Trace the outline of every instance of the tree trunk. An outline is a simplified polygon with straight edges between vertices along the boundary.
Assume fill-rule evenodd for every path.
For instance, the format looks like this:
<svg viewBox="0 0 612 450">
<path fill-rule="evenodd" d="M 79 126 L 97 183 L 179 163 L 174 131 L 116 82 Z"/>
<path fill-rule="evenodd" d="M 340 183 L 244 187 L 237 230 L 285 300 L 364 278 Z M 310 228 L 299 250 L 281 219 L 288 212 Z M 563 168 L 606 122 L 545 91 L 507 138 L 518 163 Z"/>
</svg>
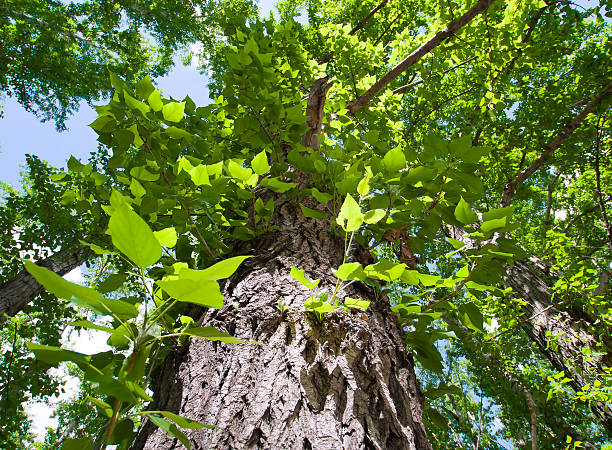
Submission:
<svg viewBox="0 0 612 450">
<path fill-rule="evenodd" d="M 572 380 L 570 384 L 576 392 L 595 381 L 603 373 L 605 368 L 612 366 L 612 353 L 609 344 L 590 332 L 583 318 L 576 318 L 566 311 L 561 311 L 550 302 L 553 297 L 552 288 L 535 272 L 529 261 L 514 261 L 512 268 L 508 267 L 508 274 L 504 281 L 512 288 L 515 296 L 523 299 L 521 326 L 526 333 L 536 344 L 542 353 L 557 371 L 562 371 Z M 600 401 L 592 401 L 590 406 L 597 418 L 601 420 L 608 433 L 612 435 L 612 404 Z M 468 248 L 474 245 L 463 228 L 452 226 L 447 231 L 450 236 L 465 243 Z M 592 355 L 586 355 L 581 351 L 589 347 L 597 352 Z M 563 303 L 563 298 L 557 297 L 557 303 Z"/>
<path fill-rule="evenodd" d="M 36 281 L 32 275 L 24 269 L 11 279 L 0 286 L 0 322 L 4 321 L 4 315 L 13 316 L 19 312 L 39 294 L 45 289 Z M 75 249 L 62 250 L 43 260 L 36 263 L 39 265 L 45 267 L 59 275 L 62 276 L 84 263 L 89 255 L 89 250 L 85 247 L 81 246 Z"/>
<path fill-rule="evenodd" d="M 509 271 L 507 282 L 513 289 L 517 297 L 523 298 L 526 302 L 523 307 L 524 315 L 528 319 L 521 326 L 527 334 L 538 346 L 540 350 L 558 371 L 563 371 L 567 377 L 572 379 L 571 385 L 577 391 L 596 380 L 606 367 L 611 365 L 611 355 L 598 337 L 589 332 L 583 320 L 576 320 L 568 313 L 555 308 L 551 303 L 552 291 L 548 286 L 525 261 L 517 261 Z M 591 408 L 598 418 L 602 421 L 608 432 L 612 434 L 612 405 L 602 402 L 592 401 Z M 587 347 L 601 354 L 586 355 L 581 351 Z"/>
<path fill-rule="evenodd" d="M 222 309 L 206 311 L 202 323 L 227 331 L 240 338 L 258 341 L 262 344 L 232 345 L 195 339 L 166 358 L 156 377 L 152 410 L 168 410 L 218 427 L 212 430 L 202 429 L 188 433 L 193 448 L 354 449 L 431 449 L 422 421 L 423 401 L 411 356 L 406 353 L 397 322 L 386 300 L 374 301 L 371 289 L 360 283 L 352 283 L 340 297 L 349 296 L 373 300 L 367 312 L 347 312 L 339 307 L 320 321 L 303 306 L 310 292 L 289 276 L 292 265 L 305 270 L 308 277 L 322 279 L 318 289 L 326 288 L 332 293 L 336 281 L 330 269 L 343 263 L 344 242 L 328 233 L 328 222 L 304 218 L 294 203 L 286 202 L 276 206 L 274 223 L 281 227 L 248 243 L 240 252 L 254 254 L 224 286 L 225 305 Z M 181 448 L 181 444 L 146 421 L 141 428 L 132 448 L 157 450 Z M 368 252 L 354 251 L 349 259 L 367 262 Z M 291 307 L 284 314 L 276 307 L 281 300 Z"/>
</svg>

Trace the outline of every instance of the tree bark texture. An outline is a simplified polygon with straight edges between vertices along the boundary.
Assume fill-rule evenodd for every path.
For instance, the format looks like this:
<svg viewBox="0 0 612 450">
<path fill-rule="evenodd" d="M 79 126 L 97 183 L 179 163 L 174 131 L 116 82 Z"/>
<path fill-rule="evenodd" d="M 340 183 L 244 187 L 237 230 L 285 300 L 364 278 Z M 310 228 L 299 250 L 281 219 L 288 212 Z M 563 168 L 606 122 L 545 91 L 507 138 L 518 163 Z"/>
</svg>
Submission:
<svg viewBox="0 0 612 450">
<path fill-rule="evenodd" d="M 431 449 L 422 421 L 423 401 L 411 356 L 406 353 L 397 322 L 386 300 L 374 301 L 371 288 L 355 282 L 341 295 L 373 300 L 366 312 L 347 312 L 339 307 L 320 321 L 303 306 L 310 292 L 289 276 L 292 265 L 305 270 L 308 277 L 322 280 L 317 290 L 327 288 L 332 293 L 336 280 L 330 269 L 343 263 L 344 241 L 328 233 L 329 222 L 304 218 L 294 203 L 286 202 L 276 206 L 274 221 L 281 229 L 269 232 L 251 242 L 240 253 L 257 255 L 245 261 L 238 271 L 223 287 L 225 302 L 223 309 L 206 311 L 202 324 L 212 325 L 242 339 L 255 340 L 262 344 L 232 345 L 195 339 L 166 358 L 156 377 L 152 410 L 167 410 L 219 427 L 213 430 L 203 429 L 187 433 L 194 449 L 214 448 L 333 449 Z M 182 448 L 180 443 L 145 421 L 132 448 L 161 450 Z M 349 260 L 368 261 L 367 251 L 352 251 Z M 282 299 L 291 309 L 282 314 L 276 306 Z"/>
<path fill-rule="evenodd" d="M 42 285 L 38 283 L 32 275 L 24 269 L 11 279 L 0 286 L 0 322 L 4 321 L 4 315 L 14 316 L 20 311 L 39 294 L 43 291 Z M 89 255 L 89 250 L 85 247 L 81 247 L 62 250 L 37 263 L 37 264 L 46 268 L 61 276 L 65 275 L 77 267 L 84 263 Z"/>
</svg>

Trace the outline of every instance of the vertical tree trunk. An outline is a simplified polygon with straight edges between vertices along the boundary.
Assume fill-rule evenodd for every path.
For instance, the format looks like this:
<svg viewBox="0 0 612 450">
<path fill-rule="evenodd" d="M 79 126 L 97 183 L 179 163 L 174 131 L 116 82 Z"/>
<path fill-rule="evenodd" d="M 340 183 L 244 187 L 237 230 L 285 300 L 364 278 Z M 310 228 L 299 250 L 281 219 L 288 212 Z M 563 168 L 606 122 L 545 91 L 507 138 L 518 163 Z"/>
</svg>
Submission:
<svg viewBox="0 0 612 450">
<path fill-rule="evenodd" d="M 289 276 L 292 265 L 305 270 L 308 277 L 321 279 L 320 287 L 333 292 L 335 281 L 330 269 L 342 263 L 344 243 L 327 231 L 328 222 L 303 218 L 294 204 L 287 202 L 276 206 L 275 222 L 281 230 L 270 232 L 253 241 L 241 252 L 256 255 L 246 261 L 224 287 L 225 305 L 221 310 L 209 310 L 204 317 L 204 323 L 229 332 L 242 339 L 257 340 L 263 344 L 232 345 L 196 339 L 167 358 L 158 373 L 152 409 L 168 410 L 219 427 L 213 430 L 199 430 L 188 433 L 193 448 L 354 449 L 431 449 L 422 421 L 423 398 L 415 374 L 412 359 L 406 352 L 396 320 L 385 300 L 374 301 L 372 291 L 363 284 L 353 283 L 343 295 L 372 299 L 372 304 L 365 313 L 347 312 L 340 308 L 325 316 L 321 322 L 302 307 L 310 292 Z M 176 440 L 145 421 L 132 448 L 157 450 L 182 448 Z M 350 260 L 368 260 L 368 252 L 353 253 Z M 282 299 L 292 308 L 282 315 L 277 306 Z"/>
<path fill-rule="evenodd" d="M 610 344 L 591 332 L 581 318 L 576 318 L 567 312 L 559 309 L 551 302 L 553 295 L 552 289 L 532 268 L 528 261 L 515 261 L 512 267 L 508 267 L 508 273 L 505 281 L 513 290 L 515 296 L 523 299 L 521 326 L 556 370 L 564 372 L 566 376 L 572 380 L 570 384 L 575 391 L 579 391 L 596 380 L 599 375 L 603 373 L 605 368 L 612 366 L 612 353 Z M 591 409 L 602 422 L 608 433 L 612 435 L 612 405 L 606 402 L 593 400 L 590 404 Z M 463 228 L 450 226 L 447 231 L 452 237 L 465 243 L 469 248 L 473 244 Z M 599 353 L 587 356 L 581 351 L 588 347 Z M 564 299 L 557 296 L 556 303 L 562 303 Z"/>
</svg>

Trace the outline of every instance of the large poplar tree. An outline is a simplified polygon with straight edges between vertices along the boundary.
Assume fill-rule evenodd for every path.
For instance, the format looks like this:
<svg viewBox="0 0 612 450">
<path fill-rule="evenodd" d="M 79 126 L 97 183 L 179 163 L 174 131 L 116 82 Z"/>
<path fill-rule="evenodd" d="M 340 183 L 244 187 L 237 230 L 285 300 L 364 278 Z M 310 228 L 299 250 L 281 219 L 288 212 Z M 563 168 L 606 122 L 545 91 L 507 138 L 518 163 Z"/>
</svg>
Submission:
<svg viewBox="0 0 612 450">
<path fill-rule="evenodd" d="M 378 4 L 307 4 L 309 26 L 292 21 L 293 5 L 281 4 L 281 20 L 231 25 L 223 55 L 216 55 L 215 102 L 205 107 L 162 97 L 147 78 L 132 86 L 113 74 L 114 97 L 92 125 L 109 152 L 98 169 L 71 160 L 69 173 L 54 178 L 67 188 L 61 199 L 109 234 L 93 231 L 82 237 L 87 248 L 105 259 L 92 290 L 75 287 L 30 263 L 18 282 L 38 289 L 31 274 L 54 294 L 115 317 L 105 325 L 112 347 L 131 351 L 89 357 L 35 345 L 31 347 L 42 361 L 70 360 L 82 367 L 110 398 L 94 404 L 110 419 L 97 438 L 100 445 L 116 442 L 134 448 L 178 448 L 189 443 L 198 448 L 423 448 L 470 445 L 496 448 L 495 435 L 480 424 L 466 420 L 475 394 L 452 385 L 454 358 L 470 362 L 468 377 L 479 376 L 480 391 L 507 408 L 500 414 L 514 442 L 562 448 L 568 439 L 596 447 L 611 432 L 609 278 L 612 231 L 608 218 L 609 189 L 610 28 L 597 10 L 580 10 L 567 3 L 480 1 L 465 5 L 454 2 L 383 1 Z M 149 373 L 154 397 L 135 435 L 135 396 L 145 399 Z M 420 366 L 428 388 L 426 408 L 413 356 Z M 156 333 L 146 321 L 153 320 L 169 332 Z M 121 287 L 122 299 L 100 296 Z M 4 311 L 18 312 L 8 299 Z M 583 229 L 574 236 L 574 226 L 582 220 Z M 101 325 L 82 321 L 78 324 L 100 329 Z M 182 417 L 216 426 L 203 427 Z M 447 347 L 456 340 L 459 352 Z M 174 424 L 189 430 L 184 436 Z"/>
</svg>

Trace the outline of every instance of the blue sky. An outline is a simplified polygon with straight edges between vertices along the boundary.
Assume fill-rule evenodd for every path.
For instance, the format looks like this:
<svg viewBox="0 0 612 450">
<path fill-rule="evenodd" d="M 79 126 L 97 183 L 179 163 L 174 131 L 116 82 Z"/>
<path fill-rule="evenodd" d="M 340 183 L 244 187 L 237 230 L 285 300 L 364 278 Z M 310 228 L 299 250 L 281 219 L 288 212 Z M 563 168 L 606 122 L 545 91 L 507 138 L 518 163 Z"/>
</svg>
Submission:
<svg viewBox="0 0 612 450">
<path fill-rule="evenodd" d="M 0 120 L 0 180 L 16 188 L 20 188 L 20 172 L 25 163 L 25 154 L 34 154 L 56 167 L 64 167 L 71 154 L 84 161 L 97 149 L 97 134 L 87 125 L 96 119 L 96 112 L 84 102 L 81 107 L 67 122 L 67 130 L 59 134 L 55 129 L 55 125 L 51 122 L 41 123 L 33 114 L 26 111 L 12 98 L 0 98 L 0 104 L 4 104 L 4 118 Z M 165 96 L 182 100 L 187 94 L 199 107 L 209 102 L 207 85 L 208 81 L 195 67 L 185 67 L 179 62 L 167 76 L 155 80 L 159 88 L 164 91 Z M 259 0 L 259 4 L 262 16 L 267 17 L 275 0 Z"/>
</svg>

